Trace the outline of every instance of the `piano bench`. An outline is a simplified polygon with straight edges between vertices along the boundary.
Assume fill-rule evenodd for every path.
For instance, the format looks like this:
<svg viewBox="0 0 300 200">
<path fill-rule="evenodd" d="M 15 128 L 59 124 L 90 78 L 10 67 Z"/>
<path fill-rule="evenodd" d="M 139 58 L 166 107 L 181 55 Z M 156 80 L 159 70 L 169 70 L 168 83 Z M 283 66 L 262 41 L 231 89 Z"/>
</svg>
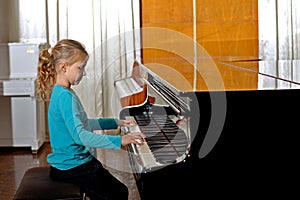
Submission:
<svg viewBox="0 0 300 200">
<path fill-rule="evenodd" d="M 75 185 L 66 183 L 57 182 L 52 180 L 49 176 L 50 167 L 44 166 L 46 167 L 35 167 L 31 168 L 26 171 L 16 192 L 14 196 L 14 200 L 38 200 L 36 199 L 43 200 L 55 200 L 59 199 L 61 200 L 65 199 L 72 200 L 85 200 L 85 195 L 81 191 L 79 187 Z"/>
</svg>

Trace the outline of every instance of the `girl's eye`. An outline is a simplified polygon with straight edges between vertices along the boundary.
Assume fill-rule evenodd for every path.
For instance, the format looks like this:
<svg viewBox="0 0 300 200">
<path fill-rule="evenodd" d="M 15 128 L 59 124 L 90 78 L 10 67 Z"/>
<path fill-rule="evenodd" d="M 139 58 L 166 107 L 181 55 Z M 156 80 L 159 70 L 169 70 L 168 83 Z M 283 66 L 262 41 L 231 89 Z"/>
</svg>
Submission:
<svg viewBox="0 0 300 200">
<path fill-rule="evenodd" d="M 82 65 L 78 67 L 80 68 L 79 69 L 83 70 L 83 68 L 84 70 L 86 65 Z"/>
</svg>

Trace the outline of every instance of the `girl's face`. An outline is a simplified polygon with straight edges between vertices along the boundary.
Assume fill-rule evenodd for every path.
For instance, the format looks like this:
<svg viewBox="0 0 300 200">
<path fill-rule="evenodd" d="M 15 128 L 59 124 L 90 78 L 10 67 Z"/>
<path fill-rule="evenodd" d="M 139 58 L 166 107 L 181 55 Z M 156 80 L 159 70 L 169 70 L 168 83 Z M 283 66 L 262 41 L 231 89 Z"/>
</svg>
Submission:
<svg viewBox="0 0 300 200">
<path fill-rule="evenodd" d="M 79 61 L 75 63 L 74 64 L 67 67 L 67 74 L 69 82 L 72 85 L 78 85 L 82 78 L 86 75 L 85 68 L 87 61 Z"/>
</svg>

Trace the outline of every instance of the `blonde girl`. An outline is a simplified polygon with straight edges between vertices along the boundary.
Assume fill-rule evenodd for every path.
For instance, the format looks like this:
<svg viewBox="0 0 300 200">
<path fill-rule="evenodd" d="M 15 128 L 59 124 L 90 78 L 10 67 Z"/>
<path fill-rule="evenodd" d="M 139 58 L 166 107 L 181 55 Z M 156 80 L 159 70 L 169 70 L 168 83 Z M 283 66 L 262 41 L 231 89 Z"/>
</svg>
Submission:
<svg viewBox="0 0 300 200">
<path fill-rule="evenodd" d="M 53 180 L 77 184 L 86 194 L 91 200 L 108 199 L 128 199 L 128 191 L 127 187 L 108 172 L 94 156 L 93 148 L 121 149 L 121 146 L 125 146 L 131 143 L 138 144 L 137 139 L 144 141 L 144 135 L 141 133 L 136 133 L 115 136 L 98 134 L 94 134 L 92 130 L 101 129 L 115 129 L 119 126 L 128 126 L 131 122 L 127 120 L 120 120 L 113 118 L 102 118 L 92 119 L 88 118 L 79 98 L 71 87 L 80 83 L 81 79 L 86 75 L 85 69 L 89 56 L 83 44 L 75 40 L 67 39 L 62 39 L 52 48 L 40 51 L 39 59 L 37 83 L 38 94 L 42 100 L 46 101 L 50 99 L 48 113 L 48 121 L 50 136 L 50 141 L 52 152 L 48 155 L 47 160 L 51 167 L 50 176 Z"/>
</svg>

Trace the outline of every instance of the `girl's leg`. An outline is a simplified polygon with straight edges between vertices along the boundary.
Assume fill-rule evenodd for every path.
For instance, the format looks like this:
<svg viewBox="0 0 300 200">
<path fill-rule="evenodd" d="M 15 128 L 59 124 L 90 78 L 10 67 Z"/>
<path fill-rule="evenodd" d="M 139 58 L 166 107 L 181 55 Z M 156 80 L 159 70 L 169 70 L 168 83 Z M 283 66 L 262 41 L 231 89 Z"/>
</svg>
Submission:
<svg viewBox="0 0 300 200">
<path fill-rule="evenodd" d="M 102 165 L 95 157 L 92 161 L 76 168 L 68 170 L 59 170 L 55 168 L 51 167 L 50 176 L 53 180 L 59 181 L 73 183 L 81 187 L 86 194 L 91 200 L 110 199 L 118 199 L 116 200 L 128 199 L 128 190 L 126 186 L 112 175 L 111 175 L 109 171 L 105 169 Z"/>
</svg>

